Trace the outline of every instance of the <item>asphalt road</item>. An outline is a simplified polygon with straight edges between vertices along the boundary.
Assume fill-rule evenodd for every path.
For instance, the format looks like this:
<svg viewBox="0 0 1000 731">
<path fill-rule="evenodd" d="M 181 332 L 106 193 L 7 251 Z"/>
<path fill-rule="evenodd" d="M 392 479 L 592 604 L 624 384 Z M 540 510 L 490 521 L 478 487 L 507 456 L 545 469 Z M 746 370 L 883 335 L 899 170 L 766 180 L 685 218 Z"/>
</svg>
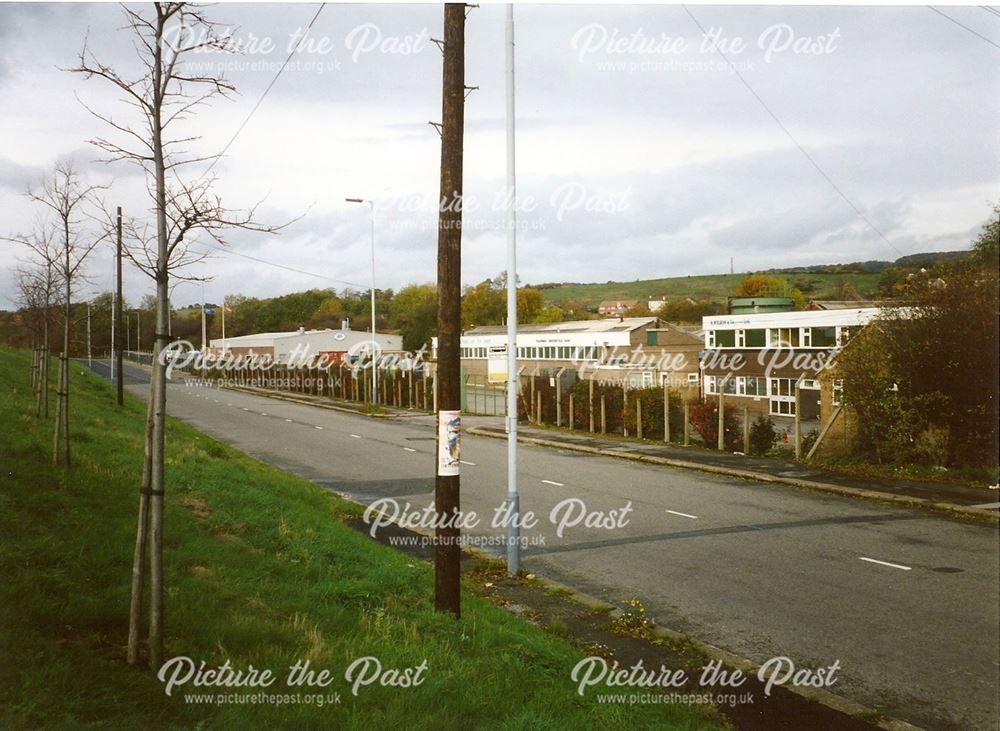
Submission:
<svg viewBox="0 0 1000 731">
<path fill-rule="evenodd" d="M 997 729 L 1000 668 L 998 634 L 998 533 L 996 527 L 973 525 L 923 512 L 767 484 L 525 445 L 519 448 L 521 508 L 538 514 L 539 525 L 523 534 L 545 543 L 525 548 L 525 568 L 613 602 L 638 597 L 658 623 L 762 663 L 773 656 L 789 656 L 799 668 L 841 664 L 835 692 L 912 723 L 933 728 Z M 189 385 L 176 378 L 168 387 L 168 412 L 229 445 L 365 503 L 387 496 L 420 509 L 433 504 L 434 436 L 432 417 L 374 419 L 241 393 Z M 506 491 L 506 443 L 467 435 L 462 440 L 462 508 L 483 517 L 473 535 L 502 535 L 489 524 Z M 548 513 L 565 498 L 581 498 L 587 510 L 608 513 L 632 503 L 627 525 L 610 529 L 575 526 L 558 536 Z M 127 388 L 145 398 L 147 371 L 127 364 Z M 107 365 L 95 363 L 95 370 L 107 375 Z"/>
</svg>

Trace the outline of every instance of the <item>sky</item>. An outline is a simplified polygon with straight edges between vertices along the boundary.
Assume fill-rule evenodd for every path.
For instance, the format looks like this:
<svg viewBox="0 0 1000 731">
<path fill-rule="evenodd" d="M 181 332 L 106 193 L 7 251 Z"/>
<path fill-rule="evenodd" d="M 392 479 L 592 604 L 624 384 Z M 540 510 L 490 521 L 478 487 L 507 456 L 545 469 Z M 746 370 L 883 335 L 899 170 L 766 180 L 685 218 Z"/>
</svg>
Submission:
<svg viewBox="0 0 1000 731">
<path fill-rule="evenodd" d="M 521 283 L 618 281 L 728 272 L 813 264 L 896 258 L 905 254 L 967 248 L 1000 197 L 1000 15 L 980 7 L 927 7 L 715 6 L 682 6 L 520 5 L 515 8 L 518 271 Z M 262 96 L 319 4 L 217 4 L 207 12 L 243 46 L 240 54 L 205 53 L 193 60 L 204 70 L 223 70 L 239 94 L 201 108 L 182 131 L 200 138 L 187 145 L 194 154 L 214 155 L 233 139 L 227 154 L 215 165 L 216 189 L 229 209 L 254 206 L 263 224 L 291 223 L 276 235 L 233 231 L 224 251 L 199 241 L 213 255 L 189 273 L 211 281 L 179 284 L 172 294 L 175 306 L 234 295 L 271 296 L 315 287 L 366 290 L 372 280 L 369 208 L 344 202 L 347 196 L 375 200 L 375 282 L 379 289 L 435 280 L 440 138 L 431 123 L 441 120 L 441 53 L 432 39 L 443 37 L 440 5 L 325 5 L 292 60 L 262 101 Z M 69 72 L 83 46 L 128 76 L 139 67 L 119 6 L 111 4 L 0 4 L 0 237 L 30 231 L 40 212 L 23 194 L 49 176 L 57 161 L 71 160 L 88 180 L 108 185 L 105 201 L 147 220 L 152 210 L 141 171 L 121 163 L 107 165 L 89 139 L 116 134 L 83 107 L 135 121 L 110 85 Z M 505 173 L 504 7 L 485 5 L 469 10 L 466 31 L 466 102 L 463 285 L 473 284 L 506 269 L 503 197 Z M 13 271 L 26 254 L 14 244 L 0 241 L 0 310 L 17 306 Z M 111 247 L 103 244 L 92 255 L 79 298 L 112 288 Z M 153 290 L 149 278 L 128 266 L 125 275 L 125 298 L 134 303 Z"/>
</svg>

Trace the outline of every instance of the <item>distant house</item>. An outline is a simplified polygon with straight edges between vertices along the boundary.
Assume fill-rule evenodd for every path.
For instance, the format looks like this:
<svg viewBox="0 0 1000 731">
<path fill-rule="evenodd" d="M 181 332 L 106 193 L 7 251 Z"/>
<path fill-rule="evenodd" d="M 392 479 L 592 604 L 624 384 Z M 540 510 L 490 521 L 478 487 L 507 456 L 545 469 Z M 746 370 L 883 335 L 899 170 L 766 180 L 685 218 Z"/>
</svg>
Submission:
<svg viewBox="0 0 1000 731">
<path fill-rule="evenodd" d="M 647 307 L 651 313 L 656 313 L 663 309 L 667 301 L 665 297 L 657 297 L 655 298 L 651 298 L 648 300 Z"/>
<path fill-rule="evenodd" d="M 607 317 L 621 316 L 630 310 L 638 306 L 638 300 L 609 300 L 601 302 L 598 308 L 598 313 Z"/>
</svg>

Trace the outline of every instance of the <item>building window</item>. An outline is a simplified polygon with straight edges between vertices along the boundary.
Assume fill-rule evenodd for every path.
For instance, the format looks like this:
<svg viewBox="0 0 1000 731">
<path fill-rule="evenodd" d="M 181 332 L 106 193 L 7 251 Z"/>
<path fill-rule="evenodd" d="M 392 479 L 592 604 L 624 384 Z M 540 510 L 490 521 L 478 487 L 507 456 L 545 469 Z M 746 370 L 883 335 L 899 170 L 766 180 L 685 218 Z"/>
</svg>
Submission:
<svg viewBox="0 0 1000 731">
<path fill-rule="evenodd" d="M 790 401 L 777 399 L 770 399 L 770 414 L 774 415 L 791 416 L 795 416 L 795 405 L 794 400 Z"/>
<path fill-rule="evenodd" d="M 799 347 L 800 341 L 800 333 L 799 328 L 773 328 L 768 330 L 769 347 Z"/>
<path fill-rule="evenodd" d="M 834 379 L 832 382 L 832 405 L 837 406 L 841 405 L 843 397 L 843 386 L 844 384 L 843 379 Z"/>
<path fill-rule="evenodd" d="M 710 338 L 710 346 L 720 348 L 729 348 L 736 347 L 736 330 L 718 330 L 709 332 Z"/>
<path fill-rule="evenodd" d="M 811 330 L 811 343 L 812 347 L 835 347 L 837 344 L 836 331 L 836 327 L 814 327 L 809 329 Z"/>
<path fill-rule="evenodd" d="M 840 348 L 846 345 L 854 334 L 855 328 L 843 326 L 837 328 L 837 344 Z"/>
<path fill-rule="evenodd" d="M 781 415 L 786 416 L 795 414 L 795 380 L 787 378 L 771 378 L 769 384 L 769 410 L 772 415 Z"/>
<path fill-rule="evenodd" d="M 743 381 L 743 390 L 740 395 L 753 396 L 767 396 L 767 382 L 766 378 L 760 377 L 746 377 Z"/>
<path fill-rule="evenodd" d="M 657 332 L 652 330 L 647 330 L 646 335 L 646 344 L 649 346 L 653 346 L 657 345 Z"/>
<path fill-rule="evenodd" d="M 752 348 L 762 348 L 766 346 L 766 330 L 762 329 L 749 329 L 744 331 L 745 347 Z"/>
<path fill-rule="evenodd" d="M 717 385 L 717 381 L 715 376 L 705 376 L 705 394 L 718 394 Z"/>
</svg>

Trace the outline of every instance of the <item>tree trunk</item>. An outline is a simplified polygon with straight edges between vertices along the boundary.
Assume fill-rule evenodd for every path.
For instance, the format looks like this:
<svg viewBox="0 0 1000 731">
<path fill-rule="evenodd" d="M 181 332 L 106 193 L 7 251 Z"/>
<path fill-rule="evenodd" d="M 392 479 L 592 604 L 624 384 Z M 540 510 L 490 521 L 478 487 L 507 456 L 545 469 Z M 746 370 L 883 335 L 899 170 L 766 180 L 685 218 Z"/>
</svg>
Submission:
<svg viewBox="0 0 1000 731">
<path fill-rule="evenodd" d="M 62 464 L 67 469 L 71 467 L 69 400 L 69 370 L 68 366 L 71 320 L 71 293 L 72 271 L 70 264 L 71 243 L 68 217 L 63 217 L 64 246 L 64 279 L 65 293 L 62 352 L 60 366 L 60 385 L 57 393 L 58 403 L 54 442 L 53 462 L 58 465 L 60 438 L 64 443 Z"/>
<path fill-rule="evenodd" d="M 161 43 L 155 45 L 153 69 L 153 107 L 151 120 L 155 177 L 157 232 L 158 243 L 156 273 L 156 328 L 153 352 L 153 376 L 151 383 L 152 423 L 150 486 L 150 601 L 149 660 L 151 669 L 157 672 L 163 661 L 164 595 L 163 560 L 162 556 L 164 503 L 164 453 L 166 398 L 165 364 L 161 362 L 160 353 L 166 344 L 169 313 L 169 283 L 165 172 L 161 117 L 163 73 Z M 165 21 L 159 5 L 157 5 L 157 38 L 162 39 Z"/>
<path fill-rule="evenodd" d="M 58 466 L 59 462 L 60 446 L 62 412 L 63 404 L 62 396 L 64 385 L 63 380 L 65 375 L 62 366 L 62 360 L 60 360 L 60 366 L 58 370 L 57 387 L 56 416 L 53 443 L 53 457 L 52 455 L 53 466 Z"/>
<path fill-rule="evenodd" d="M 149 497 L 151 474 L 153 419 L 153 401 L 151 397 L 147 403 L 144 445 L 144 463 L 140 495 L 136 541 L 133 561 L 127 656 L 127 663 L 134 666 L 138 661 L 141 630 L 141 623 L 143 596 L 145 585 L 145 566 L 149 524 Z M 154 367 L 152 377 L 155 378 L 157 372 Z"/>
</svg>

